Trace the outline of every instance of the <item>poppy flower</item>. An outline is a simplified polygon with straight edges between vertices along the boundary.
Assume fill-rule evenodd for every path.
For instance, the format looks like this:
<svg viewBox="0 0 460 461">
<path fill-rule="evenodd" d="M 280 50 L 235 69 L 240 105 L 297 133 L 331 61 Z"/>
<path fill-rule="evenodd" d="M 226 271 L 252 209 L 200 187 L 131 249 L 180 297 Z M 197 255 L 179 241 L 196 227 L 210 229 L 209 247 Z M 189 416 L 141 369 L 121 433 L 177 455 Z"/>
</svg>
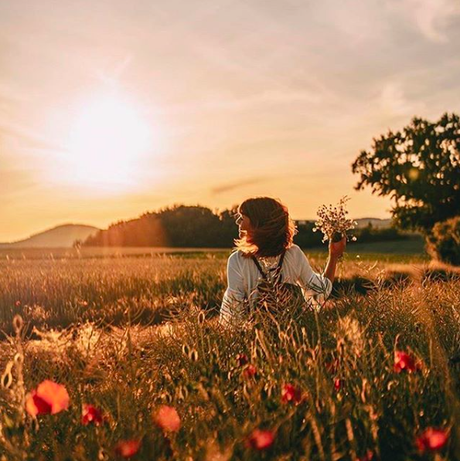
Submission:
<svg viewBox="0 0 460 461">
<path fill-rule="evenodd" d="M 357 459 L 360 461 L 372 461 L 374 458 L 374 454 L 371 450 L 367 450 L 365 454 L 361 457 Z"/>
<path fill-rule="evenodd" d="M 420 370 L 420 364 L 416 362 L 416 360 L 410 355 L 402 351 L 394 351 L 394 370 L 396 373 L 400 373 L 403 371 L 414 372 Z"/>
<path fill-rule="evenodd" d="M 287 383 L 289 384 L 284 384 L 281 391 L 281 399 L 282 403 L 286 404 L 291 403 L 296 405 L 302 402 L 302 392 L 300 388 L 293 385 L 294 384 Z"/>
<path fill-rule="evenodd" d="M 68 408 L 69 404 L 69 396 L 65 386 L 54 382 L 50 380 L 45 380 L 38 385 L 37 389 L 34 390 L 27 396 L 25 406 L 28 413 L 34 417 L 41 414 L 55 414 Z"/>
<path fill-rule="evenodd" d="M 92 405 L 88 404 L 82 404 L 82 416 L 81 421 L 83 425 L 88 425 L 92 423 L 98 427 L 103 421 L 102 412 L 97 408 Z"/>
<path fill-rule="evenodd" d="M 275 433 L 270 430 L 265 430 L 255 429 L 247 439 L 247 446 L 254 449 L 259 450 L 263 450 L 267 449 L 272 446 L 275 438 Z"/>
<path fill-rule="evenodd" d="M 237 362 L 238 362 L 238 366 L 242 367 L 242 366 L 246 365 L 249 361 L 249 360 L 246 354 L 238 354 L 236 358 Z"/>
<path fill-rule="evenodd" d="M 437 451 L 444 447 L 447 443 L 448 439 L 448 432 L 442 429 L 438 429 L 431 427 L 425 430 L 416 440 L 417 447 L 420 452 L 433 451 Z"/>
<path fill-rule="evenodd" d="M 181 425 L 181 421 L 180 417 L 175 408 L 167 405 L 163 405 L 154 413 L 153 417 L 154 423 L 159 427 L 165 432 L 176 432 L 180 429 Z"/>
<path fill-rule="evenodd" d="M 337 392 L 338 391 L 341 389 L 342 389 L 344 382 L 343 380 L 339 378 L 335 378 L 334 381 L 334 388 Z"/>
<path fill-rule="evenodd" d="M 136 439 L 132 439 L 130 440 L 123 440 L 118 443 L 115 447 L 115 451 L 116 455 L 125 458 L 129 458 L 135 455 L 139 450 L 141 445 L 141 441 Z"/>
<path fill-rule="evenodd" d="M 243 374 L 244 378 L 249 379 L 255 377 L 257 373 L 257 370 L 255 366 L 251 364 L 250 364 L 243 370 Z"/>
</svg>

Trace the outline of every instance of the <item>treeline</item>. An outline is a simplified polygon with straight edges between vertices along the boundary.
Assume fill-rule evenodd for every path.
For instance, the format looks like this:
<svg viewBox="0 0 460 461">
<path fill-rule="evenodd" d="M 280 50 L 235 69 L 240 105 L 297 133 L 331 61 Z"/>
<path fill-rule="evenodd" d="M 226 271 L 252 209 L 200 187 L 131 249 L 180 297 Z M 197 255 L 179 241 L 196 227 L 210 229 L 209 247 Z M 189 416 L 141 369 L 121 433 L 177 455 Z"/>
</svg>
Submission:
<svg viewBox="0 0 460 461">
<path fill-rule="evenodd" d="M 206 207 L 177 205 L 170 208 L 166 208 L 159 211 L 146 213 L 136 219 L 118 222 L 112 225 L 106 230 L 102 230 L 91 236 L 82 244 L 86 246 L 119 246 L 148 247 L 182 247 L 197 248 L 201 247 L 216 248 L 223 248 L 233 246 L 233 241 L 238 235 L 238 229 L 235 223 L 234 216 L 236 209 L 223 211 L 216 214 Z"/>
<path fill-rule="evenodd" d="M 238 237 L 238 229 L 234 217 L 237 207 L 215 213 L 208 208 L 200 206 L 191 206 L 177 205 L 160 211 L 146 213 L 136 219 L 118 222 L 112 225 L 106 230 L 102 230 L 91 236 L 84 242 L 77 242 L 78 245 L 91 246 L 121 246 L 144 247 L 228 248 L 232 247 L 234 239 Z M 394 228 L 377 229 L 370 225 L 364 228 L 355 230 L 355 234 L 360 242 L 370 242 L 403 239 L 407 237 Z M 294 239 L 295 243 L 304 248 L 321 246 L 322 234 L 313 232 L 314 223 L 310 221 L 297 221 L 298 233 Z"/>
</svg>

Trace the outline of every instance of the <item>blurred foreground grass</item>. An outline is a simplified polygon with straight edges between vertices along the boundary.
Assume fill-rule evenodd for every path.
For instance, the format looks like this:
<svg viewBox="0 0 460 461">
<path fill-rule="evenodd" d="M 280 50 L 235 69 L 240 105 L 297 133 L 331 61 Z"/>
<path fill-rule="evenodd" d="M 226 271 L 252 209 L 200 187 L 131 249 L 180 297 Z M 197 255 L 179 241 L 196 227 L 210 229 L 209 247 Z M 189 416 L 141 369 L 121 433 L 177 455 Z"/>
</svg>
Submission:
<svg viewBox="0 0 460 461">
<path fill-rule="evenodd" d="M 460 459 L 459 367 L 460 357 L 460 282 L 454 269 L 431 265 L 417 258 L 404 262 L 348 256 L 341 266 L 335 295 L 321 311 L 292 309 L 289 314 L 273 318 L 263 313 L 237 329 L 224 329 L 217 324 L 216 314 L 225 286 L 225 258 L 209 254 L 194 258 L 175 256 L 152 256 L 143 258 L 6 260 L 0 262 L 0 301 L 1 329 L 10 336 L 2 342 L 0 408 L 0 453 L 6 460 L 75 460 L 118 459 L 114 449 L 120 440 L 140 440 L 140 449 L 131 459 L 226 460 L 276 459 L 281 460 L 418 459 Z M 41 415 L 35 420 L 23 412 L 25 394 L 47 378 L 64 385 L 70 396 L 70 409 L 54 415 Z M 417 437 L 428 427 L 439 428 L 448 435 L 448 443 L 434 454 L 417 449 Z M 181 429 L 165 434 L 151 416 L 164 404 L 176 408 L 181 420 Z M 94 404 L 106 417 L 101 426 L 81 425 L 82 403 Z M 394 351 L 404 351 L 417 362 L 416 370 L 396 372 Z M 273 434 L 273 445 L 259 450 L 250 436 L 256 428 Z M 12 327 L 16 313 L 26 322 L 16 337 Z M 309 261 L 319 269 L 324 263 L 324 254 L 312 254 Z M 297 390 L 292 400 L 285 399 L 286 384 Z"/>
</svg>

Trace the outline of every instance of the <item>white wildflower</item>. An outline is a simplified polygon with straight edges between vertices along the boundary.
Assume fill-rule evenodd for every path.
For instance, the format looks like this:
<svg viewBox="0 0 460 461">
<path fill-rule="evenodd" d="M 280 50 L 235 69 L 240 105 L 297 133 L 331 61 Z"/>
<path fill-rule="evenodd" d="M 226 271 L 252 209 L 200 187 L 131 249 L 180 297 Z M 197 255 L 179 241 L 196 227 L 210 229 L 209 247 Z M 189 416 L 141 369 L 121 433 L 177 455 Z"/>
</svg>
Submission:
<svg viewBox="0 0 460 461">
<path fill-rule="evenodd" d="M 346 236 L 353 241 L 356 241 L 356 236 L 347 236 L 347 232 L 356 228 L 357 222 L 347 217 L 348 212 L 346 209 L 346 203 L 351 199 L 344 195 L 336 206 L 328 205 L 330 206 L 322 205 L 317 211 L 318 218 L 315 222 L 315 226 L 312 230 L 315 232 L 319 230 L 323 233 L 323 237 L 322 241 L 325 242 L 333 239 L 335 234 L 340 234 L 340 236 Z"/>
</svg>

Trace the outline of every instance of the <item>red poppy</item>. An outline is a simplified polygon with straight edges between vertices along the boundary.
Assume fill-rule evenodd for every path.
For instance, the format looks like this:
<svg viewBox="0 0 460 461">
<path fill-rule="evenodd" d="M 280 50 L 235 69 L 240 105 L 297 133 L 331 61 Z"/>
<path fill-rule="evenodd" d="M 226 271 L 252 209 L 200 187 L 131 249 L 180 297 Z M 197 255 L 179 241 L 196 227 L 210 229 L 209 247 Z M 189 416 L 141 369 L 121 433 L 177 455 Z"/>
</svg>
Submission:
<svg viewBox="0 0 460 461">
<path fill-rule="evenodd" d="M 247 355 L 243 354 L 239 354 L 236 358 L 237 362 L 238 362 L 238 366 L 242 367 L 242 366 L 246 365 L 249 361 Z"/>
<path fill-rule="evenodd" d="M 255 377 L 257 373 L 257 370 L 255 366 L 251 364 L 249 364 L 243 371 L 243 376 L 247 379 L 249 379 Z"/>
<path fill-rule="evenodd" d="M 283 404 L 291 403 L 296 405 L 302 402 L 302 392 L 300 388 L 293 385 L 294 384 L 287 383 L 289 384 L 284 384 L 281 391 L 281 400 Z"/>
<path fill-rule="evenodd" d="M 430 451 L 435 451 L 439 450 L 444 447 L 447 443 L 449 435 L 447 431 L 442 429 L 437 429 L 430 427 L 425 430 L 416 440 L 416 444 L 419 451 L 423 452 Z"/>
<path fill-rule="evenodd" d="M 180 417 L 175 408 L 167 405 L 163 405 L 153 414 L 153 419 L 156 425 L 161 428 L 165 432 L 176 432 L 180 429 L 181 425 L 181 421 Z"/>
<path fill-rule="evenodd" d="M 247 439 L 247 446 L 254 449 L 259 450 L 263 450 L 267 449 L 272 446 L 275 437 L 275 433 L 270 430 L 265 430 L 255 429 Z"/>
<path fill-rule="evenodd" d="M 420 364 L 416 362 L 414 358 L 408 354 L 402 351 L 394 351 L 394 370 L 396 373 L 400 373 L 403 371 L 414 372 L 420 370 Z"/>
<path fill-rule="evenodd" d="M 342 389 L 344 382 L 343 380 L 339 378 L 335 378 L 334 381 L 334 387 L 336 391 L 340 391 L 338 390 Z"/>
<path fill-rule="evenodd" d="M 97 408 L 92 405 L 88 404 L 82 404 L 82 417 L 81 421 L 83 425 L 87 425 L 92 423 L 98 427 L 103 421 L 102 412 Z"/>
<path fill-rule="evenodd" d="M 65 386 L 61 385 L 49 380 L 46 380 L 39 384 L 36 390 L 34 390 L 27 396 L 25 406 L 28 413 L 34 417 L 40 414 L 55 414 L 68 408 L 69 404 L 69 396 Z"/>
<path fill-rule="evenodd" d="M 365 454 L 361 457 L 360 456 L 359 461 L 372 461 L 374 458 L 374 454 L 371 450 L 367 450 Z"/>
<path fill-rule="evenodd" d="M 129 458 L 135 455 L 139 450 L 141 445 L 141 441 L 136 439 L 132 439 L 130 440 L 123 440 L 118 443 L 115 447 L 115 451 L 116 455 L 125 458 Z"/>
</svg>

